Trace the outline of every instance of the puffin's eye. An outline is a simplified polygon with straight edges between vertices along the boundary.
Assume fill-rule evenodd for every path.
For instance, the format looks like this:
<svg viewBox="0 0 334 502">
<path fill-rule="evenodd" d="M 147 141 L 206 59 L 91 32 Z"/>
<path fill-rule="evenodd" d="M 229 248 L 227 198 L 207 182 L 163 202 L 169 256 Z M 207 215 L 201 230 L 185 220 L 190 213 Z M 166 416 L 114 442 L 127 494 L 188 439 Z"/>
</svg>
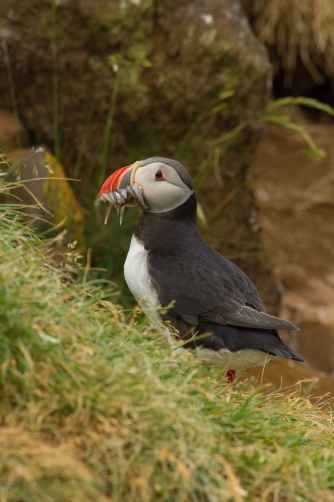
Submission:
<svg viewBox="0 0 334 502">
<path fill-rule="evenodd" d="M 164 180 L 164 176 L 162 171 L 161 170 L 160 168 L 155 174 L 155 181 L 159 181 Z"/>
</svg>

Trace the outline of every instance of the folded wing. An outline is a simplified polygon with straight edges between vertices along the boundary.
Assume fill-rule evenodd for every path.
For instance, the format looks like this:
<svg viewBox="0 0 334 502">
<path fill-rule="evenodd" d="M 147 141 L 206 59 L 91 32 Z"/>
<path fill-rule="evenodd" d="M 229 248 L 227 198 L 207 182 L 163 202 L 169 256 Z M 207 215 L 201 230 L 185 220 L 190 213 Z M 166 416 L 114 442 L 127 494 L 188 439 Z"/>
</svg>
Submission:
<svg viewBox="0 0 334 502">
<path fill-rule="evenodd" d="M 168 311 L 172 316 L 183 319 L 188 324 L 195 326 L 202 321 L 211 322 L 222 325 L 226 324 L 244 327 L 266 329 L 283 329 L 294 330 L 298 329 L 288 321 L 272 316 L 266 313 L 258 292 L 253 284 L 241 269 L 208 246 L 202 239 L 198 238 L 192 246 L 176 250 L 177 256 L 170 252 L 167 256 L 151 251 L 149 258 L 149 270 L 152 282 L 158 293 L 160 304 L 165 307 L 174 301 L 173 307 Z"/>
</svg>

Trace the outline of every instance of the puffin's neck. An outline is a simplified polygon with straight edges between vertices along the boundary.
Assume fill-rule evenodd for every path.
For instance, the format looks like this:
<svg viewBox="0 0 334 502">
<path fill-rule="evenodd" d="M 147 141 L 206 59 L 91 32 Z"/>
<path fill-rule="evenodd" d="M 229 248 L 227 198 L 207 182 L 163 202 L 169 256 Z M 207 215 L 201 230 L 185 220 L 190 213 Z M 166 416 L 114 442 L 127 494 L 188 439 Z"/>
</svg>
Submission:
<svg viewBox="0 0 334 502">
<path fill-rule="evenodd" d="M 143 213 L 135 229 L 134 235 L 144 244 L 145 249 L 150 250 L 158 249 L 165 250 L 169 250 L 173 248 L 179 247 L 185 244 L 189 237 L 197 235 L 196 222 L 196 214 L 197 202 L 195 192 L 180 206 L 170 211 L 159 213 L 153 213 L 143 212 Z"/>
</svg>

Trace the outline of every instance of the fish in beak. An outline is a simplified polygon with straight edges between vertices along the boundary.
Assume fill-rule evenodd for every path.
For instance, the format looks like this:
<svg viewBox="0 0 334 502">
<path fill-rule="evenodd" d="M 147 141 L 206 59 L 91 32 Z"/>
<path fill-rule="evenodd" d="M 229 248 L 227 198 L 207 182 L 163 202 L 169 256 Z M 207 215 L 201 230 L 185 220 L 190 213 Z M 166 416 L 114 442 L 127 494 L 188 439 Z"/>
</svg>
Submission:
<svg viewBox="0 0 334 502">
<path fill-rule="evenodd" d="M 140 184 L 135 182 L 135 176 L 136 172 L 140 166 L 140 162 L 137 161 L 133 164 L 119 169 L 109 176 L 103 184 L 99 193 L 99 200 L 108 204 L 107 210 L 104 223 L 107 224 L 108 218 L 112 207 L 115 207 L 120 216 L 120 225 L 122 223 L 125 206 L 138 206 L 143 210 L 148 208 L 143 197 L 143 190 Z"/>
</svg>

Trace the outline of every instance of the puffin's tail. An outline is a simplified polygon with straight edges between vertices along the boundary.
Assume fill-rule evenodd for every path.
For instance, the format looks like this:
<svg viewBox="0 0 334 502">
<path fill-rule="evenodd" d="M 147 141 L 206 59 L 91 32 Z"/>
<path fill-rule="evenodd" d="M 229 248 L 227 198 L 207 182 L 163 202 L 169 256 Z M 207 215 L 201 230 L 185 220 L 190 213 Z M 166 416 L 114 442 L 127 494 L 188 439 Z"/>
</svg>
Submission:
<svg viewBox="0 0 334 502">
<path fill-rule="evenodd" d="M 292 359 L 300 362 L 304 362 L 303 358 L 297 354 L 280 339 L 279 338 L 279 342 L 274 344 L 271 351 L 267 350 L 264 351 L 268 353 L 275 355 L 279 357 L 283 357 L 288 359 Z M 265 350 L 261 348 L 260 350 Z"/>
<path fill-rule="evenodd" d="M 210 349 L 217 350 L 226 348 L 232 352 L 248 349 L 260 350 L 269 354 L 302 362 L 305 360 L 297 354 L 281 340 L 279 332 L 273 329 L 267 329 L 250 328 L 227 325 L 219 325 L 214 323 L 200 322 L 196 328 L 198 340 L 192 340 L 190 343 L 193 347 L 200 346 Z M 206 333 L 212 333 L 207 336 L 199 336 Z"/>
</svg>

